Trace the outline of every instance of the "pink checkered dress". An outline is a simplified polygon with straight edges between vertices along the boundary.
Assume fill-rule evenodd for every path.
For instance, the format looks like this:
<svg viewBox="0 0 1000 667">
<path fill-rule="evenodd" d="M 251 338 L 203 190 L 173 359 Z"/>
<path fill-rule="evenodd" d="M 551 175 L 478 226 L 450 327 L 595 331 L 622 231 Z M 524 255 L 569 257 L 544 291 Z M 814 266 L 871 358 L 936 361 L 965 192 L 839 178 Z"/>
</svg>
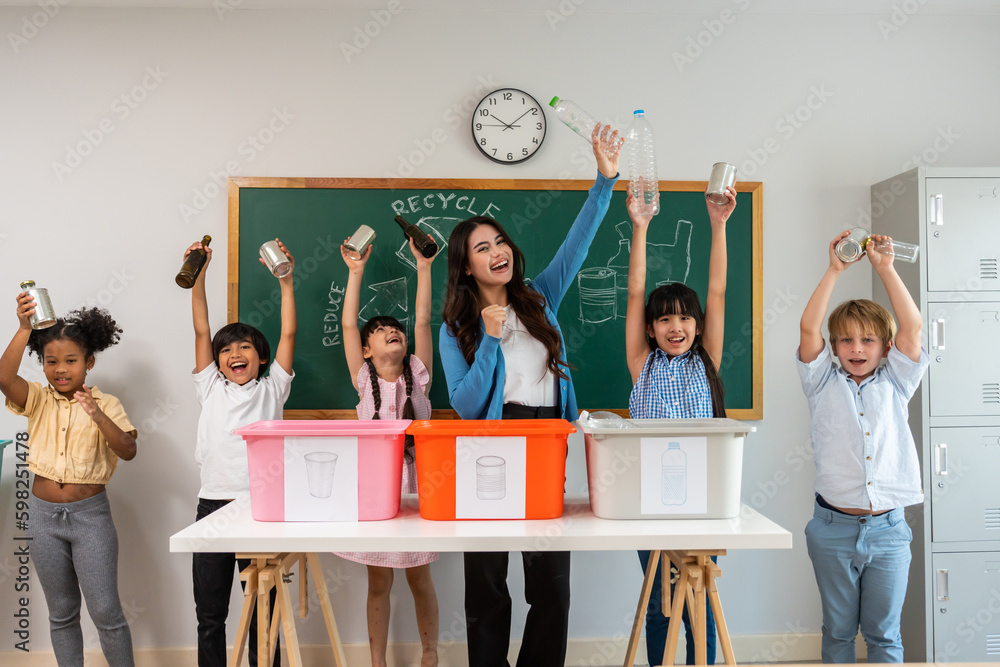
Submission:
<svg viewBox="0 0 1000 667">
<path fill-rule="evenodd" d="M 392 568 L 408 568 L 427 564 L 438 560 L 439 554 L 435 552 L 334 552 L 339 556 L 351 561 L 368 565 Z M 413 379 L 413 388 L 411 395 L 416 419 L 430 419 L 431 407 L 428 395 L 430 380 L 429 372 L 417 356 L 409 355 Z M 396 382 L 391 383 L 379 378 L 379 383 L 382 405 L 379 415 L 383 419 L 397 419 L 401 417 L 406 398 L 405 381 L 401 374 Z M 375 415 L 374 402 L 372 395 L 370 373 L 365 363 L 360 370 L 357 378 L 361 399 L 357 407 L 358 419 L 370 419 Z M 402 494 L 417 494 L 417 484 L 415 462 L 403 463 L 401 484 Z"/>
</svg>

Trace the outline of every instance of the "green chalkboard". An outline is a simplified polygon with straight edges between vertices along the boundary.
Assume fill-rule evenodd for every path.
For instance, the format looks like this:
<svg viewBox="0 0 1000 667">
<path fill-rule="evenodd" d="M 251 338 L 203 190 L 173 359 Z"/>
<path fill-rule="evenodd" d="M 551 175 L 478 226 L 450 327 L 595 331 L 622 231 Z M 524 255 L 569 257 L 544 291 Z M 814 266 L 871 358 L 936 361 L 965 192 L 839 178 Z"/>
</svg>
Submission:
<svg viewBox="0 0 1000 667">
<path fill-rule="evenodd" d="M 526 276 L 533 277 L 549 262 L 585 200 L 591 181 L 505 180 L 313 179 L 233 178 L 229 194 L 229 321 L 243 321 L 258 327 L 274 342 L 280 330 L 277 281 L 258 263 L 258 247 L 278 235 L 296 258 L 297 341 L 294 366 L 297 375 L 285 410 L 288 418 L 350 418 L 357 401 L 344 357 L 340 319 L 347 272 L 338 245 L 363 223 L 376 230 L 377 240 L 363 280 L 361 318 L 389 314 L 406 323 L 415 299 L 416 273 L 402 233 L 392 218 L 398 213 L 436 237 L 442 250 L 433 265 L 432 335 L 436 349 L 447 273 L 447 240 L 454 225 L 475 214 L 489 215 L 499 220 L 526 254 Z M 581 272 L 568 291 L 558 311 L 580 408 L 626 410 L 631 386 L 624 353 L 625 292 L 631 229 L 624 203 L 624 183 L 619 183 Z M 727 226 L 729 260 L 724 355 L 721 372 L 729 417 L 762 419 L 762 184 L 738 183 L 738 204 Z M 647 242 L 648 290 L 665 281 L 684 281 L 705 298 L 711 232 L 704 199 L 705 182 L 661 182 L 661 212 L 651 223 Z M 445 375 L 436 354 L 431 399 L 436 418 L 450 416 Z"/>
</svg>

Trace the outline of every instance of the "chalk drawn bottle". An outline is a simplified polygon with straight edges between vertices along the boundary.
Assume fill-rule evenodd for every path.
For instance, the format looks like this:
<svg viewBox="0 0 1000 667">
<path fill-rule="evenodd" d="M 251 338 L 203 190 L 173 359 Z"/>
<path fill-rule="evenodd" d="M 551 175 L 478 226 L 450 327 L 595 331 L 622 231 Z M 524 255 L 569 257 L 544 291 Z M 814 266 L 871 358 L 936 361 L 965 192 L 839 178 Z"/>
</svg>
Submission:
<svg viewBox="0 0 1000 667">
<path fill-rule="evenodd" d="M 192 250 L 186 257 L 182 266 L 175 278 L 175 282 L 181 287 L 187 289 L 191 289 L 194 285 L 198 276 L 203 268 L 207 259 L 207 254 L 204 248 L 209 246 L 211 239 L 211 235 L 205 235 L 201 241 L 203 247 Z"/>
<path fill-rule="evenodd" d="M 633 197 L 639 200 L 640 213 L 655 215 L 659 212 L 658 183 L 656 160 L 656 150 L 652 127 L 645 118 L 643 109 L 634 111 L 633 122 L 628 131 L 627 135 L 629 174 L 629 189 Z"/>
<path fill-rule="evenodd" d="M 664 505 L 683 505 L 686 501 L 686 454 L 681 450 L 679 442 L 670 442 L 667 449 L 661 457 L 662 474 L 661 481 L 661 500 Z"/>
</svg>

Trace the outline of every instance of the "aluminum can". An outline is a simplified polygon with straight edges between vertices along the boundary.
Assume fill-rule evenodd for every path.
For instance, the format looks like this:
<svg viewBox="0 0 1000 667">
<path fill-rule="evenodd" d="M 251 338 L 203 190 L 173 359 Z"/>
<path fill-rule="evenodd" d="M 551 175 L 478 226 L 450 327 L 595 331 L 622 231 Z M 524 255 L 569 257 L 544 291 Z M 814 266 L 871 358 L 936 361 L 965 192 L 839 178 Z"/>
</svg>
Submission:
<svg viewBox="0 0 1000 667">
<path fill-rule="evenodd" d="M 718 205 L 724 205 L 728 203 L 727 188 L 735 184 L 737 168 L 731 164 L 723 162 L 717 162 L 713 166 L 706 193 L 706 198 L 712 203 Z"/>
<path fill-rule="evenodd" d="M 292 269 L 292 265 L 285 254 L 281 250 L 276 240 L 271 240 L 264 243 L 259 249 L 259 253 L 269 269 L 275 277 L 281 278 L 288 274 Z"/>
<path fill-rule="evenodd" d="M 29 320 L 33 329 L 38 330 L 47 328 L 56 324 L 57 320 L 47 289 L 36 287 L 34 281 L 25 281 L 20 284 L 21 290 L 31 296 L 35 302 L 35 312 L 30 316 Z"/>
<path fill-rule="evenodd" d="M 361 225 L 344 245 L 347 250 L 347 255 L 351 258 L 357 260 L 361 258 L 375 239 L 376 235 L 375 231 L 367 225 Z"/>
</svg>

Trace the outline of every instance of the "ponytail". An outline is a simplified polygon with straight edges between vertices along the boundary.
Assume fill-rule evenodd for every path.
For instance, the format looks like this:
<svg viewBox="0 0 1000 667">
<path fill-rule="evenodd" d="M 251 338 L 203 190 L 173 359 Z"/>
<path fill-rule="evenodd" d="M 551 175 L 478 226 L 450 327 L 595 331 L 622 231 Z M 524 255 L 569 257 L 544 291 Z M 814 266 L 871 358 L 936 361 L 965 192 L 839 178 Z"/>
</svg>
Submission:
<svg viewBox="0 0 1000 667">
<path fill-rule="evenodd" d="M 403 375 L 405 383 L 406 393 L 406 400 L 401 414 L 402 419 L 415 419 L 415 413 L 411 396 L 413 387 L 413 378 L 410 363 L 410 357 L 408 354 L 403 361 Z M 404 460 L 408 463 L 414 461 L 414 436 L 406 434 L 404 442 Z"/>
</svg>

